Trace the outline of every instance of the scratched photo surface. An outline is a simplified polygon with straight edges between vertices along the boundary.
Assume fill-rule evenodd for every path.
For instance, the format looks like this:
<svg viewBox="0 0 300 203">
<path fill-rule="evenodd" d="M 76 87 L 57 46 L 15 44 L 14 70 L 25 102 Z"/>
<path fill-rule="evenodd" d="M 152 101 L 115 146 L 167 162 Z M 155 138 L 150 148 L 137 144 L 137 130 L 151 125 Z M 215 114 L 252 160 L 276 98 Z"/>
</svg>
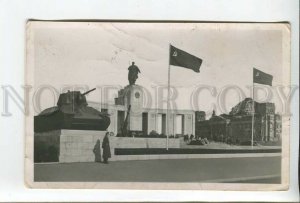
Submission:
<svg viewBox="0 0 300 203">
<path fill-rule="evenodd" d="M 31 88 L 27 96 L 32 103 L 26 116 L 26 128 L 25 177 L 27 186 L 33 188 L 107 188 L 148 189 L 251 190 L 287 190 L 289 185 L 289 112 L 287 94 L 290 87 L 290 24 L 280 23 L 257 23 L 135 22 L 58 22 L 28 21 L 26 31 L 27 35 L 26 54 L 26 85 Z"/>
</svg>

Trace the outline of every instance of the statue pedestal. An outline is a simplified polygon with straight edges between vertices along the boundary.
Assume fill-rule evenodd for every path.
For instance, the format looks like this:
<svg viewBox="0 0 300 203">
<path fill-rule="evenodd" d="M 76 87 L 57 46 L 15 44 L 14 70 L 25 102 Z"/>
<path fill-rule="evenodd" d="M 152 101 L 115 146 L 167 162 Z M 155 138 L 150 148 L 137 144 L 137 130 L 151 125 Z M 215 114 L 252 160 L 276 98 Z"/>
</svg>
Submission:
<svg viewBox="0 0 300 203">
<path fill-rule="evenodd" d="M 128 85 L 123 89 L 119 91 L 118 97 L 116 100 L 116 104 L 120 105 L 124 105 L 128 110 L 128 106 L 131 105 L 131 108 L 128 119 L 128 125 L 127 127 L 129 131 L 142 131 L 142 123 L 143 103 L 143 91 L 141 86 L 137 85 Z"/>
</svg>

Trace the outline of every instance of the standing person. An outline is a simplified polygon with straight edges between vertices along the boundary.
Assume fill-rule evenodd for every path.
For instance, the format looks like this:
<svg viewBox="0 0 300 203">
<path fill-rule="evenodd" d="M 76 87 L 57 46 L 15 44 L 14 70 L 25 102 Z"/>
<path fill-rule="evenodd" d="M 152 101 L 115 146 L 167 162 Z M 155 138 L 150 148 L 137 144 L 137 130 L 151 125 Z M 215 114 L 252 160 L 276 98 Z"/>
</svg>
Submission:
<svg viewBox="0 0 300 203">
<path fill-rule="evenodd" d="M 103 139 L 102 145 L 103 151 L 103 155 L 104 163 L 108 164 L 106 163 L 108 163 L 108 158 L 111 158 L 111 155 L 109 141 L 109 132 L 106 132 L 105 137 Z"/>
<path fill-rule="evenodd" d="M 98 139 L 94 147 L 93 152 L 95 156 L 95 162 L 101 162 L 101 152 L 100 145 L 101 147 L 100 142 L 100 140 Z"/>
</svg>

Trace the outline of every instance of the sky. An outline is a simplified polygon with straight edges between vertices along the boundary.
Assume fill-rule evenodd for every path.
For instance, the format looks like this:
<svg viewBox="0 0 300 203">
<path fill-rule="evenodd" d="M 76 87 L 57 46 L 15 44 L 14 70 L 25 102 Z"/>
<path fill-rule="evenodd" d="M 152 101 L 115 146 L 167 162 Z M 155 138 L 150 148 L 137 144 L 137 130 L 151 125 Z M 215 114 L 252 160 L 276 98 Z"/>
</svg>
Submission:
<svg viewBox="0 0 300 203">
<path fill-rule="evenodd" d="M 50 85 L 58 89 L 68 85 L 84 85 L 90 89 L 106 85 L 122 87 L 128 85 L 127 75 L 129 65 L 134 61 L 141 71 L 135 84 L 145 87 L 150 93 L 153 101 L 151 107 L 156 108 L 156 100 L 160 98 L 155 91 L 157 87 L 167 85 L 167 78 L 168 68 L 171 68 L 171 86 L 177 87 L 178 95 L 175 101 L 177 109 L 191 109 L 196 108 L 191 105 L 191 96 L 199 85 L 215 86 L 219 94 L 226 86 L 235 85 L 239 87 L 245 92 L 245 96 L 250 97 L 250 90 L 247 86 L 252 85 L 252 73 L 253 67 L 273 75 L 273 86 L 282 84 L 284 72 L 282 58 L 282 32 L 286 30 L 280 25 L 261 24 L 191 23 L 101 23 L 43 22 L 32 26 L 34 53 L 34 88 L 36 89 L 44 85 Z M 169 65 L 169 44 L 196 56 L 203 60 L 199 73 L 179 67 Z M 210 95 L 209 91 L 205 90 L 200 93 L 197 102 L 198 110 L 210 111 L 212 103 L 217 103 L 218 97 Z M 240 99 L 235 91 L 231 90 L 226 95 L 226 105 L 228 110 L 238 103 Z M 56 101 L 48 98 L 52 94 L 45 92 L 41 98 L 43 109 L 55 105 Z M 97 102 L 103 101 L 100 91 L 88 94 L 87 100 Z M 107 102 L 112 103 L 117 91 L 113 90 L 110 95 Z M 216 107 L 216 113 L 222 113 L 222 109 Z M 272 102 L 279 103 L 278 98 L 274 98 Z M 164 94 L 166 99 L 166 90 Z"/>
</svg>

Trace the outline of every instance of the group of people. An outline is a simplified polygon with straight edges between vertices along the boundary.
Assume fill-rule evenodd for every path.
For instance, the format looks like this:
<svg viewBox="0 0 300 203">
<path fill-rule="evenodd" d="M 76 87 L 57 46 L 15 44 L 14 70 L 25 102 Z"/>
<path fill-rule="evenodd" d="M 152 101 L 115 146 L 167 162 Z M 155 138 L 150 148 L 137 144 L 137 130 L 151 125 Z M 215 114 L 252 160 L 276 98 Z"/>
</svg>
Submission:
<svg viewBox="0 0 300 203">
<path fill-rule="evenodd" d="M 197 135 L 195 137 L 192 133 L 189 137 L 189 135 L 184 135 L 184 141 L 187 143 L 191 144 L 195 144 L 199 143 L 200 145 L 204 145 L 209 144 L 209 142 L 207 138 L 205 137 L 206 138 L 201 138 L 201 137 Z"/>
<path fill-rule="evenodd" d="M 111 158 L 111 154 L 109 141 L 109 137 L 110 133 L 108 132 L 107 131 L 103 139 L 102 144 L 103 153 L 102 157 L 103 159 L 103 163 L 108 164 L 108 159 Z M 100 140 L 101 139 L 98 139 L 94 147 L 93 152 L 95 155 L 95 162 L 102 162 L 101 155 L 101 150 L 100 145 L 101 147 Z"/>
</svg>

